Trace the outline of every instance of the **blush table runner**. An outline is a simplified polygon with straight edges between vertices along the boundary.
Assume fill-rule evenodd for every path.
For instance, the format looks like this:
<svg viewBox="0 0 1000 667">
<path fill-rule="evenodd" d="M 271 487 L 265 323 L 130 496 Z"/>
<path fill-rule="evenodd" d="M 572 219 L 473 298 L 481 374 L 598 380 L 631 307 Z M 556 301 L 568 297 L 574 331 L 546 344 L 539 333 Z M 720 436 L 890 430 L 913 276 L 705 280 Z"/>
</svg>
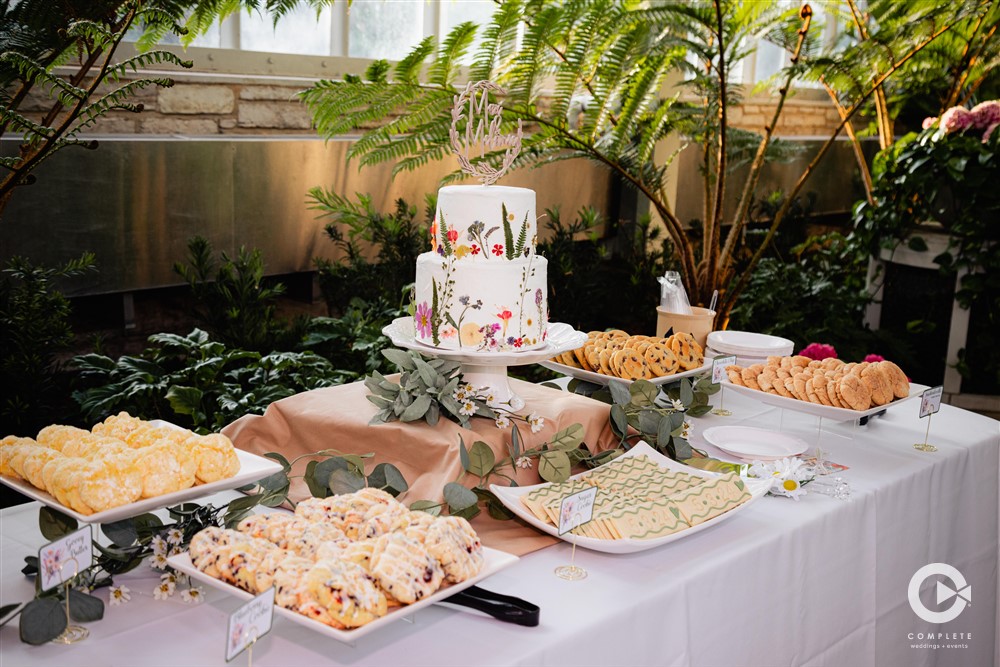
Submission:
<svg viewBox="0 0 1000 667">
<path fill-rule="evenodd" d="M 391 463 L 398 467 L 411 488 L 399 499 L 407 504 L 420 499 L 441 501 L 444 484 L 461 479 L 460 437 L 469 448 L 477 440 L 485 442 L 492 448 L 498 461 L 509 456 L 510 428 L 500 430 L 491 419 L 472 418 L 469 430 L 443 417 L 433 428 L 422 421 L 406 423 L 397 421 L 373 426 L 367 424 L 378 410 L 366 397 L 368 390 L 361 382 L 302 393 L 273 403 L 263 415 L 248 415 L 231 424 L 223 431 L 239 448 L 258 454 L 277 452 L 289 459 L 332 448 L 343 454 L 375 454 L 368 462 L 368 469 L 381 462 Z M 526 447 L 534 447 L 548 440 L 558 431 L 575 423 L 583 424 L 586 444 L 594 452 L 616 447 L 618 441 L 610 429 L 608 405 L 585 397 L 517 380 L 511 380 L 512 389 L 526 401 L 522 414 L 536 413 L 545 419 L 541 432 L 535 433 L 522 421 L 518 426 Z M 471 522 L 487 546 L 520 555 L 554 544 L 557 540 L 515 520 L 497 521 L 483 512 Z M 506 467 L 503 472 L 514 477 L 520 486 L 540 483 L 535 460 L 531 468 L 512 470 Z M 288 497 L 297 502 L 311 495 L 302 479 L 295 479 Z M 303 459 L 295 467 L 293 474 L 301 474 L 309 459 Z M 470 476 L 463 481 L 468 486 L 475 485 L 476 479 Z"/>
</svg>

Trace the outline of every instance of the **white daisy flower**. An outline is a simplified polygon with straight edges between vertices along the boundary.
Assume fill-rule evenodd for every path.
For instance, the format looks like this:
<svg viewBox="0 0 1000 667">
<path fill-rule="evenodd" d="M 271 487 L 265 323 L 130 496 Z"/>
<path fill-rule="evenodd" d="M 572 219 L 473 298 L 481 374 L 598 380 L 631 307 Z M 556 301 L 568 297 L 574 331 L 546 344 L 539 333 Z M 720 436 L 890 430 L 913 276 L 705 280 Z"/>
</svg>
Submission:
<svg viewBox="0 0 1000 667">
<path fill-rule="evenodd" d="M 174 545 L 178 545 L 182 543 L 184 535 L 182 530 L 176 527 L 170 529 L 167 533 L 166 540 L 169 544 Z"/>
<path fill-rule="evenodd" d="M 526 456 L 521 457 L 517 458 L 515 464 L 517 468 L 524 469 L 530 469 L 532 466 L 532 462 L 530 457 Z"/>
<path fill-rule="evenodd" d="M 466 383 L 463 388 L 463 389 L 467 395 L 475 395 L 477 390 L 471 383 Z M 488 387 L 483 387 L 481 390 L 485 391 Z"/>
<path fill-rule="evenodd" d="M 150 559 L 150 566 L 154 569 L 165 570 L 168 565 L 167 560 L 166 554 L 160 553 L 155 553 Z"/>
<path fill-rule="evenodd" d="M 461 402 L 465 400 L 467 395 L 463 388 L 459 387 L 461 388 L 456 389 L 454 393 L 453 392 L 453 397 L 456 401 Z"/>
<path fill-rule="evenodd" d="M 173 556 L 184 552 L 184 548 L 180 545 L 175 545 L 171 547 L 168 555 Z"/>
<path fill-rule="evenodd" d="M 153 590 L 154 598 L 157 600 L 166 600 L 174 594 L 175 590 L 175 585 L 170 582 L 162 582 Z"/>
<path fill-rule="evenodd" d="M 530 426 L 532 433 L 537 433 L 541 431 L 544 426 L 544 418 L 536 414 L 538 413 L 531 413 L 527 416 L 526 420 Z"/>
<path fill-rule="evenodd" d="M 150 545 L 154 554 L 158 555 L 167 553 L 169 549 L 169 545 L 165 539 L 161 535 L 157 535 L 152 538 Z"/>
<path fill-rule="evenodd" d="M 184 602 L 198 604 L 204 599 L 204 593 L 202 587 L 193 587 L 182 592 L 181 597 Z"/>
<path fill-rule="evenodd" d="M 126 603 L 130 600 L 130 589 L 123 585 L 121 586 L 112 586 L 109 590 L 109 601 L 112 606 L 117 606 Z"/>
<path fill-rule="evenodd" d="M 497 428 L 501 429 L 505 429 L 510 426 L 511 422 L 508 416 L 501 414 L 496 417 L 495 421 Z"/>
<path fill-rule="evenodd" d="M 793 478 L 786 478 L 780 482 L 780 485 L 776 483 L 772 488 L 772 493 L 774 493 L 792 498 L 797 501 L 800 497 L 806 493 L 799 481 Z"/>
<path fill-rule="evenodd" d="M 496 399 L 494 394 L 492 393 L 487 393 L 484 400 L 485 400 L 488 405 L 492 405 L 496 403 Z"/>
<path fill-rule="evenodd" d="M 461 406 L 459 411 L 461 415 L 465 416 L 469 416 L 473 415 L 476 411 L 476 404 L 470 400 L 466 400 Z"/>
<path fill-rule="evenodd" d="M 681 400 L 677 399 L 672 399 L 671 402 L 673 408 L 677 411 L 683 411 L 685 408 L 684 404 Z"/>
<path fill-rule="evenodd" d="M 166 582 L 175 585 L 179 582 L 178 581 L 176 573 L 172 571 L 163 573 L 160 577 L 161 582 Z"/>
</svg>

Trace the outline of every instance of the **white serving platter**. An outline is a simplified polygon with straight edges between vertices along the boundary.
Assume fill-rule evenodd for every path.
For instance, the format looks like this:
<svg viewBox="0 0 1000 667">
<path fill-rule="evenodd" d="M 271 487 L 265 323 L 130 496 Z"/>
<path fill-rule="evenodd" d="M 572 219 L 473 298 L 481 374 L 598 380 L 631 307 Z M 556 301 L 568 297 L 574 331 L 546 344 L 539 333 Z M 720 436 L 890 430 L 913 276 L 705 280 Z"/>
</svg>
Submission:
<svg viewBox="0 0 1000 667">
<path fill-rule="evenodd" d="M 331 627 L 311 618 L 281 607 L 275 607 L 276 615 L 338 641 L 350 643 L 387 625 L 397 622 L 434 603 L 444 601 L 451 596 L 482 581 L 519 560 L 517 556 L 484 546 L 485 563 L 483 570 L 476 576 L 460 583 L 446 585 L 430 596 L 410 605 L 392 607 L 386 615 L 363 626 L 351 629 L 339 629 Z M 198 570 L 191 561 L 187 551 L 168 558 L 167 562 L 174 569 L 189 575 L 193 579 L 247 601 L 253 597 L 251 593 L 210 576 Z"/>
<path fill-rule="evenodd" d="M 910 394 L 905 398 L 895 400 L 885 405 L 875 407 L 862 411 L 811 403 L 797 399 L 782 396 L 734 384 L 725 378 L 722 386 L 727 390 L 732 390 L 766 404 L 773 405 L 781 408 L 838 422 L 852 421 L 871 416 L 904 403 L 920 396 L 928 387 L 924 385 L 910 383 Z"/>
<path fill-rule="evenodd" d="M 281 465 L 274 460 L 237 449 L 236 453 L 240 463 L 240 469 L 235 476 L 214 482 L 193 486 L 183 490 L 134 502 L 89 515 L 82 514 L 62 504 L 50 494 L 33 486 L 29 482 L 0 475 L 0 482 L 27 496 L 78 520 L 83 523 L 112 523 L 161 508 L 175 505 L 220 491 L 231 489 L 260 480 L 282 470 Z"/>
<path fill-rule="evenodd" d="M 514 487 L 491 485 L 491 489 L 508 509 L 530 525 L 550 535 L 595 551 L 616 554 L 632 553 L 656 548 L 710 528 L 734 517 L 765 495 L 771 487 L 770 480 L 764 480 L 741 478 L 752 496 L 748 501 L 731 510 L 698 525 L 663 537 L 647 540 L 624 539 L 616 540 L 606 540 L 571 534 L 559 535 L 557 527 L 536 518 L 520 500 L 520 497 L 546 484 L 528 486 Z M 709 479 L 719 476 L 719 474 L 698 469 L 679 463 L 661 454 L 644 442 L 640 442 L 622 456 L 627 457 L 645 455 L 663 468 Z M 570 478 L 575 479 L 586 473 L 581 473 Z"/>
<path fill-rule="evenodd" d="M 539 365 L 549 369 L 580 380 L 602 385 L 608 385 L 611 380 L 616 380 L 631 385 L 631 380 L 614 377 L 570 366 L 550 360 L 540 361 Z M 695 369 L 657 378 L 653 378 L 648 381 L 655 385 L 664 385 L 682 378 L 695 376 L 711 370 L 712 360 L 706 358 L 702 365 Z"/>
<path fill-rule="evenodd" d="M 710 444 L 735 457 L 749 461 L 757 460 L 768 461 L 801 455 L 808 449 L 807 443 L 799 438 L 789 434 L 754 427 L 734 425 L 710 427 L 703 432 L 702 437 Z"/>
</svg>

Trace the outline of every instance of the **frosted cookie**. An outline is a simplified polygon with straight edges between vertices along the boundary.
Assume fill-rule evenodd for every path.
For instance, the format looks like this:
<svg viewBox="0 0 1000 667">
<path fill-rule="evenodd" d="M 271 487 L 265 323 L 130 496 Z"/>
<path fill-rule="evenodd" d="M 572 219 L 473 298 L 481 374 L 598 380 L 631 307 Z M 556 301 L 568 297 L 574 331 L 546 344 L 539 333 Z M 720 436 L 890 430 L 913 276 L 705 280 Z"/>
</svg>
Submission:
<svg viewBox="0 0 1000 667">
<path fill-rule="evenodd" d="M 210 483 L 231 477 L 237 474 L 240 468 L 240 463 L 233 445 L 229 438 L 224 435 L 216 433 L 204 436 L 194 435 L 185 439 L 184 444 L 189 450 L 197 465 L 195 473 L 198 481 L 202 483 Z"/>
<path fill-rule="evenodd" d="M 136 465 L 142 480 L 142 498 L 150 498 L 189 488 L 195 484 L 195 463 L 180 446 L 166 439 L 162 439 L 149 446 L 139 448 Z"/>
<path fill-rule="evenodd" d="M 734 473 L 728 473 L 707 481 L 697 486 L 670 497 L 683 517 L 691 526 L 695 526 L 734 508 L 749 500 L 751 496 L 742 480 Z"/>
<path fill-rule="evenodd" d="M 449 582 L 458 583 L 475 576 L 481 571 L 485 563 L 485 557 L 481 541 L 469 522 L 463 518 L 451 516 L 437 519 L 428 530 L 424 545 L 431 556 L 439 562 Z"/>
<path fill-rule="evenodd" d="M 305 577 L 306 592 L 326 611 L 335 622 L 347 628 L 360 627 L 386 614 L 387 602 L 385 597 L 365 571 L 356 564 L 344 561 L 326 560 L 317 563 L 308 572 Z"/>
<path fill-rule="evenodd" d="M 399 533 L 380 536 L 376 541 L 370 563 L 371 572 L 381 587 L 388 594 L 405 604 L 412 604 L 434 593 L 440 586 L 444 577 L 443 571 L 438 563 L 423 546 Z"/>
</svg>

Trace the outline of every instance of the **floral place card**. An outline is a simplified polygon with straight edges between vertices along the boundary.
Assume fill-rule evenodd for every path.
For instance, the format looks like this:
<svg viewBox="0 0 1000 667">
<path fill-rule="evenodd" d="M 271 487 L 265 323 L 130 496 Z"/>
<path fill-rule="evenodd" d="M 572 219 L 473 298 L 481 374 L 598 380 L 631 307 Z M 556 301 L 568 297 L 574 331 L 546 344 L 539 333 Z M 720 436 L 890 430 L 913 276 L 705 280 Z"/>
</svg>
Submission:
<svg viewBox="0 0 1000 667">
<path fill-rule="evenodd" d="M 90 529 L 88 525 L 42 547 L 39 551 L 38 557 L 40 590 L 45 591 L 59 585 L 72 578 L 85 569 L 91 566 L 93 558 L 93 548 Z"/>
<path fill-rule="evenodd" d="M 273 619 L 275 588 L 271 588 L 255 597 L 237 609 L 229 618 L 226 643 L 226 662 L 230 661 L 252 645 L 271 630 Z"/>
</svg>

